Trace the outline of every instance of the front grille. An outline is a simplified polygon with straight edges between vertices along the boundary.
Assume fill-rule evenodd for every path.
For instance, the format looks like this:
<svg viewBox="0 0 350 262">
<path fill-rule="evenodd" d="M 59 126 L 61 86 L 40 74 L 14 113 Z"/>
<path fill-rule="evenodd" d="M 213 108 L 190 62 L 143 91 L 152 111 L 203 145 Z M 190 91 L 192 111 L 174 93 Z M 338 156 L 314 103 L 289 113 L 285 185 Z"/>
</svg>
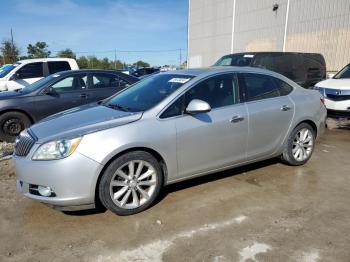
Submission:
<svg viewBox="0 0 350 262">
<path fill-rule="evenodd" d="M 21 132 L 16 141 L 15 147 L 14 151 L 15 155 L 20 156 L 27 156 L 31 149 L 35 143 L 35 139 L 30 134 L 27 130 L 23 130 L 25 131 Z"/>
<path fill-rule="evenodd" d="M 327 98 L 329 98 L 331 100 L 335 101 L 339 101 L 350 100 L 350 95 L 339 95 L 331 94 L 327 94 Z"/>
</svg>

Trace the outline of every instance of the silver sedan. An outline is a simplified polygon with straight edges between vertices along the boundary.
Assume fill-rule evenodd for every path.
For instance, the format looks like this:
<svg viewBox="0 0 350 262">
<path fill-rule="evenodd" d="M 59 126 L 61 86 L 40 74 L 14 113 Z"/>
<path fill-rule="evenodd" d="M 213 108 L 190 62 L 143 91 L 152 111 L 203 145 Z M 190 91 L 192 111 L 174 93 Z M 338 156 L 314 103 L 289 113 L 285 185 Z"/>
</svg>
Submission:
<svg viewBox="0 0 350 262">
<path fill-rule="evenodd" d="M 62 210 L 78 210 L 92 208 L 99 202 L 118 215 L 128 215 L 142 211 L 151 206 L 165 185 L 270 158 L 279 157 L 288 165 L 302 165 L 309 160 L 314 149 L 316 138 L 322 134 L 325 124 L 326 110 L 321 96 L 317 91 L 304 89 L 285 77 L 269 71 L 254 68 L 214 67 L 215 68 L 172 71 L 151 76 L 99 103 L 69 110 L 50 117 L 21 133 L 17 140 L 14 157 L 16 165 L 17 181 L 17 189 L 28 197 Z"/>
</svg>

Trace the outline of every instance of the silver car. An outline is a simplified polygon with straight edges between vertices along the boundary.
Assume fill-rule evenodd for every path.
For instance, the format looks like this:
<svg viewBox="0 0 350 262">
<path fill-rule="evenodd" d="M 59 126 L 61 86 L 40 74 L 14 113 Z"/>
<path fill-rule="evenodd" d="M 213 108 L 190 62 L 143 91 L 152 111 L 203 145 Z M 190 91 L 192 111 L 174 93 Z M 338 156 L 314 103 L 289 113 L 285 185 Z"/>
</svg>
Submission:
<svg viewBox="0 0 350 262">
<path fill-rule="evenodd" d="M 50 117 L 22 132 L 17 140 L 14 156 L 16 165 L 17 187 L 25 196 L 63 210 L 78 210 L 92 208 L 101 202 L 106 208 L 119 215 L 129 215 L 145 210 L 154 202 L 163 186 L 191 178 L 270 158 L 279 157 L 285 162 L 291 165 L 302 165 L 310 159 L 315 145 L 315 140 L 324 130 L 326 110 L 319 92 L 302 88 L 290 80 L 276 73 L 256 68 L 216 67 L 212 68 L 172 71 L 151 76 L 99 103 L 69 110 Z"/>
</svg>

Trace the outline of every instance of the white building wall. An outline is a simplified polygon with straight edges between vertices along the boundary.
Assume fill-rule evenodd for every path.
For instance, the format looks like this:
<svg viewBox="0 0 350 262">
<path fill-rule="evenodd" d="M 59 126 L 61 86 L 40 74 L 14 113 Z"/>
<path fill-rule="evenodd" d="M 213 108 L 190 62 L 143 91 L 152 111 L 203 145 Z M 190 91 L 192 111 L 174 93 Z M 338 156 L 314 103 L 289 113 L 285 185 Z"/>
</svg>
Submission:
<svg viewBox="0 0 350 262">
<path fill-rule="evenodd" d="M 348 51 L 350 44 L 350 0 L 289 0 L 289 11 L 288 20 L 286 25 L 287 6 L 288 0 L 189 0 L 189 38 L 188 61 L 189 67 L 197 67 L 210 66 L 219 58 L 225 54 L 248 51 L 283 51 L 284 32 L 287 28 L 285 51 L 310 52 L 315 52 L 323 54 L 326 60 L 328 71 L 335 71 L 350 63 L 350 55 Z M 277 11 L 271 11 L 274 4 L 279 4 Z M 235 2 L 235 12 L 233 17 L 234 4 Z M 232 26 L 234 18 L 234 29 Z"/>
</svg>

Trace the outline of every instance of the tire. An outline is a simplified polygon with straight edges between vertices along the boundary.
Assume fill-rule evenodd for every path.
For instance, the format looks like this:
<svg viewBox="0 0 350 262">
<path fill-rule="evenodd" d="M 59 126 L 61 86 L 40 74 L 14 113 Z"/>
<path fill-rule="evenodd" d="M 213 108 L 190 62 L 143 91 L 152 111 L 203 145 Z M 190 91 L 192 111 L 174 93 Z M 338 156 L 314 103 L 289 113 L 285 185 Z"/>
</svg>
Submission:
<svg viewBox="0 0 350 262">
<path fill-rule="evenodd" d="M 30 119 L 24 114 L 19 112 L 13 111 L 11 112 L 7 112 L 1 115 L 0 116 L 0 141 L 10 142 L 14 142 L 16 138 L 17 135 L 23 130 L 29 127 L 30 127 L 31 123 Z"/>
<path fill-rule="evenodd" d="M 135 214 L 145 210 L 153 204 L 159 194 L 163 184 L 163 176 L 161 166 L 157 159 L 153 157 L 150 153 L 142 151 L 133 151 L 123 155 L 114 160 L 106 169 L 102 175 L 98 188 L 99 192 L 98 193 L 101 203 L 108 209 L 118 215 L 122 216 Z M 133 175 L 133 179 L 131 179 L 131 175 Z"/>
<path fill-rule="evenodd" d="M 314 149 L 315 143 L 315 132 L 309 124 L 305 123 L 302 123 L 296 127 L 291 133 L 286 143 L 284 151 L 281 156 L 282 161 L 289 165 L 296 166 L 302 165 L 306 163 L 311 157 Z M 306 129 L 307 131 L 307 135 L 303 143 L 303 136 L 298 141 L 299 133 L 301 136 L 305 135 Z"/>
</svg>

